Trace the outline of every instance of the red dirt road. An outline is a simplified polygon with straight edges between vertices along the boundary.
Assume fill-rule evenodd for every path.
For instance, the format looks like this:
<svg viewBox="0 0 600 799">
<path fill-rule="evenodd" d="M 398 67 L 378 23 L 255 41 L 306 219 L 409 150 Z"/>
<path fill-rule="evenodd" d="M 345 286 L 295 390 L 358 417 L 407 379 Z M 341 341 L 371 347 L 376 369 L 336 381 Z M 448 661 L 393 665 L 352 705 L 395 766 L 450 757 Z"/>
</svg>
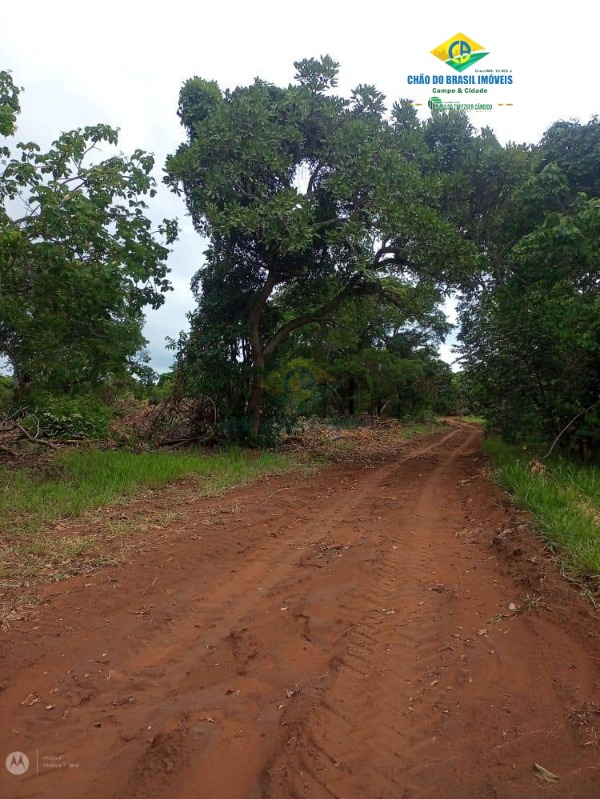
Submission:
<svg viewBox="0 0 600 799">
<path fill-rule="evenodd" d="M 477 429 L 463 426 L 410 444 L 387 464 L 329 466 L 311 478 L 276 477 L 231 492 L 219 499 L 189 502 L 183 529 L 179 523 L 150 552 L 128 564 L 44 588 L 38 616 L 0 633 L 0 796 L 10 799 L 163 799 L 330 799 L 392 799 L 426 797 L 446 799 L 592 799 L 600 796 L 600 628 L 597 614 L 555 572 L 551 562 L 485 474 Z M 10 774 L 3 763 L 10 752 L 24 752 L 31 762 L 26 774 Z M 560 777 L 557 782 L 535 770 L 536 763 Z"/>
</svg>

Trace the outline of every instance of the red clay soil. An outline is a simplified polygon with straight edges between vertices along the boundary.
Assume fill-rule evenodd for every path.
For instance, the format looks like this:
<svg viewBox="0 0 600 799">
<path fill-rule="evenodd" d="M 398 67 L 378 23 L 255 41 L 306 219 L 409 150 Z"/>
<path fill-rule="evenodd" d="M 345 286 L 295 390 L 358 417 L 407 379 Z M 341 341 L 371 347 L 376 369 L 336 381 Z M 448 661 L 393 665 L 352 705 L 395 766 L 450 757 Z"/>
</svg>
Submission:
<svg viewBox="0 0 600 799">
<path fill-rule="evenodd" d="M 391 799 L 425 797 L 456 799 L 589 799 L 600 796 L 600 630 L 597 614 L 558 573 L 519 515 L 487 477 L 477 429 L 466 425 L 416 442 L 386 463 L 327 466 L 312 478 L 276 477 L 231 492 L 219 499 L 190 502 L 186 527 L 132 563 L 45 587 L 36 619 L 16 623 L 1 634 L 0 796 L 54 799 L 289 799 Z M 24 774 L 9 774 L 4 761 L 11 752 L 25 752 L 31 765 Z M 211 502 L 223 523 L 206 523 Z"/>
</svg>

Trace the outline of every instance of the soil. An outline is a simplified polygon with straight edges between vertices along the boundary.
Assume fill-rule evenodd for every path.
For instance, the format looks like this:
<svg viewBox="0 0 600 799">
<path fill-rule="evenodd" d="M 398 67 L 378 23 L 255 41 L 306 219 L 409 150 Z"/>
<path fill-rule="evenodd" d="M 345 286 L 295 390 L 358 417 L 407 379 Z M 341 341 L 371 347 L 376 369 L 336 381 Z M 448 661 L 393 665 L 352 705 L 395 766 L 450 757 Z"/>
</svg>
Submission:
<svg viewBox="0 0 600 799">
<path fill-rule="evenodd" d="M 600 629 L 597 612 L 557 572 L 555 564 L 487 474 L 478 428 L 465 424 L 412 442 L 390 459 L 327 466 L 311 477 L 281 476 L 261 480 L 215 499 L 188 499 L 178 509 L 186 519 L 166 526 L 152 547 L 125 564 L 41 587 L 36 614 L 0 632 L 0 796 L 13 798 L 168 799 L 392 799 L 426 797 L 454 799 L 589 799 L 600 795 Z M 11 752 L 26 753 L 29 769 L 12 775 L 3 764 Z"/>
</svg>

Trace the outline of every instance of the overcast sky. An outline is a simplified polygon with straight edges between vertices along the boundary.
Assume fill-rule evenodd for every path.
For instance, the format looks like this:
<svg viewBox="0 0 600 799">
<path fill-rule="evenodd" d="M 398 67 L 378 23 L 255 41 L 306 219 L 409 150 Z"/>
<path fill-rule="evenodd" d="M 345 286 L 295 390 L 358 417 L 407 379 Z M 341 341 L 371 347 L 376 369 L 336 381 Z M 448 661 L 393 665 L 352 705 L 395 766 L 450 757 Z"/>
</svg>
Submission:
<svg viewBox="0 0 600 799">
<path fill-rule="evenodd" d="M 156 154 L 156 179 L 160 182 L 165 158 L 183 140 L 175 111 L 181 82 L 194 75 L 216 80 L 223 88 L 246 84 L 257 77 L 285 86 L 294 78 L 294 60 L 328 54 L 341 63 L 339 91 L 345 94 L 358 83 L 373 83 L 392 101 L 404 96 L 424 104 L 419 113 L 425 117 L 432 87 L 407 85 L 408 74 L 447 75 L 454 72 L 429 52 L 461 31 L 490 52 L 476 67 L 512 70 L 513 85 L 492 88 L 485 101 L 514 104 L 469 116 L 475 126 L 491 125 L 501 141 L 536 142 L 553 120 L 575 118 L 585 121 L 600 111 L 595 76 L 599 75 L 594 5 L 577 0 L 563 5 L 559 14 L 547 6 L 507 0 L 502 3 L 448 2 L 395 3 L 372 0 L 367 3 L 307 0 L 295 3 L 250 0 L 193 4 L 176 0 L 159 4 L 129 0 L 90 3 L 59 0 L 18 4 L 5 2 L 0 9 L 0 68 L 12 69 L 14 81 L 24 88 L 18 138 L 47 145 L 63 130 L 103 122 L 120 128 L 120 147 L 126 154 L 139 147 Z M 202 262 L 203 243 L 186 220 L 184 204 L 163 187 L 152 206 L 152 218 L 179 217 L 182 231 L 169 260 L 174 288 L 161 311 L 149 313 L 145 330 L 154 368 L 163 372 L 173 360 L 164 347 L 165 336 L 177 337 L 193 304 L 188 283 Z"/>
</svg>

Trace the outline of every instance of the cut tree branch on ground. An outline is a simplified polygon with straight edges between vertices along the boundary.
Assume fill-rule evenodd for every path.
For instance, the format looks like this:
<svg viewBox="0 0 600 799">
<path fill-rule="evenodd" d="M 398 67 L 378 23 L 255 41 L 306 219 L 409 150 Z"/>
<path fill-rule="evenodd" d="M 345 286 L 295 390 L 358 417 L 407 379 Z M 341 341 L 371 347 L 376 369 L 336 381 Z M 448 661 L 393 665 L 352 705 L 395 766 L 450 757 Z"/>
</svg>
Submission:
<svg viewBox="0 0 600 799">
<path fill-rule="evenodd" d="M 33 443 L 49 447 L 50 448 L 56 449 L 58 445 L 57 442 L 39 438 L 31 435 L 21 424 L 15 423 L 13 427 L 21 433 L 20 438 L 23 438 L 32 443 Z"/>
<path fill-rule="evenodd" d="M 51 449 L 57 449 L 61 446 L 66 445 L 82 445 L 83 439 L 48 439 L 42 438 L 37 435 L 33 435 L 22 425 L 12 419 L 6 419 L 0 422 L 0 437 L 4 437 L 7 442 L 13 445 L 17 444 L 21 441 L 25 441 Z M 17 458 L 18 454 L 4 443 L 0 445 L 0 450 L 5 452 Z"/>
</svg>

